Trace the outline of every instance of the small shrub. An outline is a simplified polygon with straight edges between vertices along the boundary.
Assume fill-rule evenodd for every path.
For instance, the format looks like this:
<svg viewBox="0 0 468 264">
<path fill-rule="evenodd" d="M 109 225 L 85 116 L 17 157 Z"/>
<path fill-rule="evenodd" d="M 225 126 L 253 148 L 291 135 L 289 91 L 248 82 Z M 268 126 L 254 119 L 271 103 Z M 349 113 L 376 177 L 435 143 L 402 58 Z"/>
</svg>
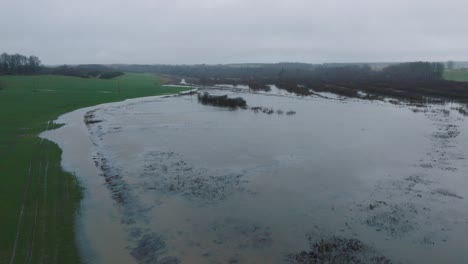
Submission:
<svg viewBox="0 0 468 264">
<path fill-rule="evenodd" d="M 244 99 L 240 97 L 234 98 L 230 98 L 226 95 L 218 96 L 210 95 L 206 92 L 202 94 L 198 94 L 198 101 L 203 104 L 216 106 L 234 108 L 245 108 L 247 104 L 245 100 Z"/>
</svg>

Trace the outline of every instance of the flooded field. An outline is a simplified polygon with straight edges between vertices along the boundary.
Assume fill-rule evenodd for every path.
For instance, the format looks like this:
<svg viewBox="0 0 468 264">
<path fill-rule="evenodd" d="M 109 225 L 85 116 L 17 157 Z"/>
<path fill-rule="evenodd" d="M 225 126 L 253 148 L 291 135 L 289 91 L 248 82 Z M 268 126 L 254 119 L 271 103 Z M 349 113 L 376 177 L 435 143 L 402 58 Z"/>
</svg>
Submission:
<svg viewBox="0 0 468 264">
<path fill-rule="evenodd" d="M 94 263 L 321 263 L 468 263 L 468 176 L 467 160 L 468 149 L 467 120 L 450 105 L 419 107 L 384 102 L 353 99 L 342 100 L 335 96 L 296 97 L 276 90 L 253 94 L 244 89 L 228 90 L 218 88 L 207 90 L 212 94 L 245 98 L 248 108 L 235 110 L 200 104 L 196 95 L 148 98 L 82 109 L 63 116 L 57 122 L 68 123 L 63 128 L 42 135 L 57 142 L 63 150 L 63 167 L 77 175 L 85 190 L 78 228 L 81 249 L 85 260 Z"/>
</svg>

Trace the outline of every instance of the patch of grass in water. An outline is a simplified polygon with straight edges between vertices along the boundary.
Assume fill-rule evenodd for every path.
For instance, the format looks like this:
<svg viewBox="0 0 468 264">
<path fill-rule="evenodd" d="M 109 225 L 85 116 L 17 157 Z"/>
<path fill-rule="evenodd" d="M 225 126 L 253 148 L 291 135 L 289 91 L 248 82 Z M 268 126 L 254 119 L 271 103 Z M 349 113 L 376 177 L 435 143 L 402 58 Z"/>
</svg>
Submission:
<svg viewBox="0 0 468 264">
<path fill-rule="evenodd" d="M 198 101 L 203 104 L 207 105 L 211 105 L 215 106 L 233 108 L 231 109 L 240 108 L 245 108 L 247 105 L 246 101 L 242 98 L 240 97 L 234 98 L 230 98 L 226 95 L 217 96 L 208 94 L 207 92 L 206 92 L 202 94 L 198 94 Z"/>
</svg>

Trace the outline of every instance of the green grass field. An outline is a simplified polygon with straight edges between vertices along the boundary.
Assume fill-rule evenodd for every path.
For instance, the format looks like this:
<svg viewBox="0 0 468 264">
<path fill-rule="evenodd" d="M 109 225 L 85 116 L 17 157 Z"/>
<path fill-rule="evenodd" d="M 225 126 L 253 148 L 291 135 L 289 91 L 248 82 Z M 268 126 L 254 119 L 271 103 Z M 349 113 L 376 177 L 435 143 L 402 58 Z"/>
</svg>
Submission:
<svg viewBox="0 0 468 264">
<path fill-rule="evenodd" d="M 127 74 L 111 80 L 88 79 L 60 76 L 0 76 L 0 116 L 1 120 L 0 143 L 0 263 L 79 263 L 80 261 L 75 241 L 74 222 L 82 192 L 74 176 L 63 171 L 60 165 L 61 151 L 56 144 L 38 137 L 39 133 L 54 126 L 51 121 L 64 113 L 80 108 L 107 102 L 119 101 L 129 98 L 175 93 L 187 88 L 162 87 L 155 76 L 141 74 Z"/>
<path fill-rule="evenodd" d="M 444 79 L 449 80 L 457 81 L 461 81 L 468 82 L 468 70 L 448 70 L 444 72 Z"/>
</svg>

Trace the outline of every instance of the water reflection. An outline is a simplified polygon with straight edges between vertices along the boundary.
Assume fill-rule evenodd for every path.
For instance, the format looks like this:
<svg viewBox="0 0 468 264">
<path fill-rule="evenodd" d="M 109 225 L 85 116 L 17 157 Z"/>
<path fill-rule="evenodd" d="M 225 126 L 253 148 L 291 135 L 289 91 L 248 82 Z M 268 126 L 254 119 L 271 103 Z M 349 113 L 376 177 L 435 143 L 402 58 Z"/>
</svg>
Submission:
<svg viewBox="0 0 468 264">
<path fill-rule="evenodd" d="M 468 253 L 463 250 L 468 232 L 467 204 L 464 198 L 467 193 L 465 154 L 467 145 L 466 135 L 460 132 L 467 126 L 462 116 L 453 111 L 448 115 L 438 106 L 429 107 L 423 112 L 411 111 L 411 107 L 359 100 L 330 100 L 314 97 L 277 96 L 273 94 L 253 94 L 240 89 L 235 95 L 225 90 L 211 90 L 212 94 L 229 94 L 243 97 L 249 106 L 275 110 L 271 114 L 247 109 L 234 110 L 198 104 L 197 95 L 156 99 L 102 108 L 93 113 L 102 122 L 88 125 L 96 152 L 94 156 L 119 211 L 118 219 L 128 234 L 129 252 L 140 263 L 299 263 L 315 256 L 328 261 L 326 253 L 339 254 L 341 260 L 357 259 L 369 263 L 384 263 L 388 260 L 418 263 L 437 263 L 443 260 L 458 262 L 468 261 Z M 282 114 L 292 110 L 294 115 Z"/>
</svg>

